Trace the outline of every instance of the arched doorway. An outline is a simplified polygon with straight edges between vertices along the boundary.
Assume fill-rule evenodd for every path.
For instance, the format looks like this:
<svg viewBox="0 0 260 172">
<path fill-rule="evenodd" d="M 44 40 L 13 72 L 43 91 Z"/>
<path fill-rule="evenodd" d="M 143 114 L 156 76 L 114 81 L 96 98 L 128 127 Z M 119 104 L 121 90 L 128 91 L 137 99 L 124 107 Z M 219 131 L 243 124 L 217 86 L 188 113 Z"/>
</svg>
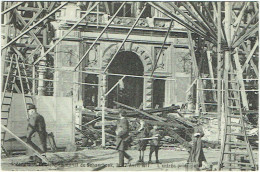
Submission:
<svg viewBox="0 0 260 172">
<path fill-rule="evenodd" d="M 111 108 L 115 107 L 114 101 L 120 102 L 127 105 L 134 107 L 139 107 L 143 101 L 143 78 L 129 77 L 125 77 L 127 78 L 124 78 L 123 82 L 118 85 L 108 96 L 108 107 Z M 144 68 L 142 62 L 136 53 L 128 51 L 122 51 L 124 52 L 119 52 L 109 67 L 108 70 L 109 73 L 120 74 L 143 76 L 144 70 Z M 110 76 L 112 75 L 108 76 L 108 90 L 110 90 L 118 81 L 122 76 Z"/>
</svg>

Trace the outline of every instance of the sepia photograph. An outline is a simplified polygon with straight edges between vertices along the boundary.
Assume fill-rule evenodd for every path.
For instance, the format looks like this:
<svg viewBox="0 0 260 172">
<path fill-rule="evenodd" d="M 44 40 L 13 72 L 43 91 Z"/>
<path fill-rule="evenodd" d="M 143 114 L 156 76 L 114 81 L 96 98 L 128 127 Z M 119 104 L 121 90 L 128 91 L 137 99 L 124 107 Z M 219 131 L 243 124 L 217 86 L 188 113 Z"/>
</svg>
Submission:
<svg viewBox="0 0 260 172">
<path fill-rule="evenodd" d="M 259 91 L 258 87 L 259 67 L 259 1 L 83 1 L 21 1 L 1 0 L 1 171 L 8 171 L 258 171 L 259 153 Z"/>
</svg>

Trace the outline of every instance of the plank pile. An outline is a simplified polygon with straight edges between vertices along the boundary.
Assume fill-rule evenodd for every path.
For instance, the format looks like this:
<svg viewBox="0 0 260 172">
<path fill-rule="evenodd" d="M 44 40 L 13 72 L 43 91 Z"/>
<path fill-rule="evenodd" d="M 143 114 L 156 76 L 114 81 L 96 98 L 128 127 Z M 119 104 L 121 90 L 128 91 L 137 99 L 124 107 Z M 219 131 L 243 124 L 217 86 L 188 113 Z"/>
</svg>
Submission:
<svg viewBox="0 0 260 172">
<path fill-rule="evenodd" d="M 162 135 L 164 136 L 162 140 L 162 145 L 171 145 L 179 143 L 188 150 L 191 146 L 190 143 L 194 124 L 180 115 L 178 115 L 179 106 L 171 105 L 173 106 L 167 107 L 154 109 L 144 110 L 137 109 L 123 104 L 118 102 L 113 102 L 125 109 L 127 113 L 127 117 L 130 122 L 130 132 L 133 136 L 134 140 L 133 145 L 139 141 L 135 138 L 135 134 L 139 127 L 139 120 L 142 119 L 148 124 L 150 129 L 152 129 L 152 126 L 157 125 L 161 131 Z M 91 145 L 98 145 L 101 141 L 101 129 L 102 125 L 101 120 L 101 109 L 95 108 L 90 109 L 86 109 L 82 111 L 83 121 L 81 127 L 77 127 L 76 129 L 82 137 L 78 137 L 79 144 L 81 142 L 82 146 Z M 106 145 L 110 146 L 114 146 L 116 134 L 115 133 L 117 121 L 119 118 L 118 113 L 120 109 L 110 109 L 106 108 L 105 118 L 106 120 L 105 124 L 106 126 Z M 88 139 L 88 144 L 86 144 L 82 138 Z"/>
</svg>

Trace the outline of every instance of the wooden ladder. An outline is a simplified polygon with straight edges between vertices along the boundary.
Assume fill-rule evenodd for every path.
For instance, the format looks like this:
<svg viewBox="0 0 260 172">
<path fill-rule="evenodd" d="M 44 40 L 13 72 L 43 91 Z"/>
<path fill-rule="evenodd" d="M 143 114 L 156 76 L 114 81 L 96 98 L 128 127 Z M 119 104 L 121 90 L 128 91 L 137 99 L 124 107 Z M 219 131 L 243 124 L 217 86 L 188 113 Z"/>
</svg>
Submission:
<svg viewBox="0 0 260 172">
<path fill-rule="evenodd" d="M 224 132 L 221 149 L 221 153 L 218 165 L 218 171 L 223 170 L 256 170 L 256 166 L 255 164 L 251 147 L 249 143 L 243 118 L 241 105 L 240 98 L 240 88 L 239 84 L 237 80 L 236 73 L 230 73 L 229 71 L 228 76 L 229 80 L 228 87 L 227 101 L 227 114 L 225 114 L 225 123 Z M 238 137 L 242 138 L 242 141 L 238 140 Z"/>
<path fill-rule="evenodd" d="M 27 118 L 28 120 L 28 115 L 27 104 L 32 103 L 30 104 L 34 104 L 33 98 L 31 92 L 28 77 L 27 79 L 27 74 L 24 62 L 23 60 L 19 60 L 18 55 L 14 54 L 11 59 L 7 76 L 4 87 L 1 106 L 1 122 L 6 128 L 8 125 L 8 120 L 10 116 L 11 107 L 13 98 L 14 88 L 15 83 L 17 79 L 19 80 L 20 84 L 20 86 L 23 97 L 24 104 L 26 112 Z M 2 153 L 5 153 L 8 157 L 8 154 L 4 146 L 5 138 L 6 134 L 5 130 L 1 130 L 1 143 Z"/>
</svg>

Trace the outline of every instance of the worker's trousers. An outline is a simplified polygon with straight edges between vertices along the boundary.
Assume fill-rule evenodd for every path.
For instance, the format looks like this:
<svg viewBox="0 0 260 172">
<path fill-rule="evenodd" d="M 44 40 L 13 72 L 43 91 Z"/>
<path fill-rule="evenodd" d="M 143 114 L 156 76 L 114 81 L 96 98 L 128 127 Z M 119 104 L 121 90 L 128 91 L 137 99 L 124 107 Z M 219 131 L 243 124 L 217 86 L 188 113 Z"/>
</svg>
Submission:
<svg viewBox="0 0 260 172">
<path fill-rule="evenodd" d="M 128 159 L 129 159 L 132 157 L 129 155 L 124 151 L 119 151 L 119 166 L 123 167 L 124 165 L 124 157 Z"/>
<path fill-rule="evenodd" d="M 150 162 L 152 157 L 153 152 L 155 152 L 156 161 L 158 161 L 158 156 L 159 146 L 157 146 L 151 145 L 150 147 L 149 160 Z"/>
</svg>

